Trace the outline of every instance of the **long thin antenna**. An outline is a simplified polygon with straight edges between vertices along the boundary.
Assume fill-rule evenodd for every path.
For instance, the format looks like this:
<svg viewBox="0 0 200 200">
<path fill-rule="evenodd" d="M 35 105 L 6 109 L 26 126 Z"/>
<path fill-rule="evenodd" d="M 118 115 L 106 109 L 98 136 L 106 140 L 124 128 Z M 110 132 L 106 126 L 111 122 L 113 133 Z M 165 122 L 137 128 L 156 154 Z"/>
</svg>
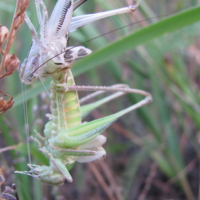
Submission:
<svg viewBox="0 0 200 200">
<path fill-rule="evenodd" d="M 39 77 L 40 81 L 45 89 L 46 92 L 49 98 L 50 98 L 50 94 L 42 79 L 43 78 Z"/>
<path fill-rule="evenodd" d="M 23 86 L 23 84 L 21 84 L 22 92 L 23 93 L 22 98 L 23 98 L 24 116 L 25 125 L 24 129 L 26 137 L 27 150 L 28 154 L 28 160 L 31 165 L 31 161 L 30 148 L 30 144 L 29 139 L 30 137 L 29 126 L 28 113 L 26 97 L 26 86 Z"/>
<path fill-rule="evenodd" d="M 155 18 L 167 16 L 168 15 L 161 15 L 163 16 L 158 16 L 150 18 L 136 22 L 132 23 L 129 24 L 116 29 L 105 33 L 95 37 L 84 42 L 80 43 L 79 44 L 72 47 L 71 48 L 61 52 L 58 54 L 50 58 L 42 64 L 32 72 L 30 76 L 33 74 L 44 65 L 53 59 L 69 50 L 81 45 L 85 44 L 91 41 L 101 37 L 109 34 L 122 29 L 128 27 L 132 25 L 136 25 L 135 24 L 150 20 Z"/>
</svg>

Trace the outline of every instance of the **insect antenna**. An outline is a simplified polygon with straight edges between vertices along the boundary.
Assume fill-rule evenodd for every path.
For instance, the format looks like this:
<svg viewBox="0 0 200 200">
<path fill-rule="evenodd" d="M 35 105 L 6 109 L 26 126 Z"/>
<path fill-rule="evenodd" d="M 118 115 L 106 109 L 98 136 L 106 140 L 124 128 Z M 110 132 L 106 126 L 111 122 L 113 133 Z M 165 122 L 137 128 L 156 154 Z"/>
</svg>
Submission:
<svg viewBox="0 0 200 200">
<path fill-rule="evenodd" d="M 90 39 L 76 45 L 72 47 L 67 49 L 68 50 L 62 51 L 54 56 L 50 58 L 38 67 L 32 72 L 30 76 L 32 75 L 43 66 L 53 59 L 69 50 L 81 45 L 85 44 L 101 37 L 112 33 L 114 32 L 130 26 L 146 21 L 151 20 L 156 18 L 165 17 L 169 15 L 162 15 L 160 16 L 153 17 L 146 19 L 142 20 L 132 23 L 129 24 L 118 28 L 116 29 L 102 34 Z"/>
<path fill-rule="evenodd" d="M 26 145 L 27 143 L 26 148 L 27 146 L 28 159 L 29 163 L 31 163 L 30 148 L 30 141 L 29 143 L 30 133 L 29 125 L 28 112 L 27 102 L 26 98 L 27 100 L 26 93 L 26 85 L 21 84 L 22 95 L 23 101 L 23 113 L 24 117 L 25 125 L 24 129 L 26 137 Z"/>
<path fill-rule="evenodd" d="M 41 77 L 39 77 L 40 81 L 45 89 L 46 92 L 49 98 L 50 98 L 50 93 L 47 88 L 44 82 Z"/>
</svg>

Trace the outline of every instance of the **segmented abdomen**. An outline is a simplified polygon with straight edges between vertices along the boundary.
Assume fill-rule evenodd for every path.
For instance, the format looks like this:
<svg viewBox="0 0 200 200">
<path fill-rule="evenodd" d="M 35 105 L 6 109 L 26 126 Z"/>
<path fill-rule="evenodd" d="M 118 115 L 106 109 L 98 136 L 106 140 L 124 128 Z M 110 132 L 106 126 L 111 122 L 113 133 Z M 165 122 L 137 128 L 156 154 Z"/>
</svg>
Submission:
<svg viewBox="0 0 200 200">
<path fill-rule="evenodd" d="M 52 122 L 52 132 L 50 132 L 54 135 L 57 135 L 60 130 L 67 129 L 81 124 L 81 117 L 79 101 L 77 92 L 75 91 L 67 91 L 67 86 L 70 85 L 75 85 L 75 83 L 72 75 L 70 70 L 65 70 L 67 71 L 60 72 L 53 76 L 54 79 L 51 83 L 51 97 L 50 95 L 51 101 Z"/>
</svg>

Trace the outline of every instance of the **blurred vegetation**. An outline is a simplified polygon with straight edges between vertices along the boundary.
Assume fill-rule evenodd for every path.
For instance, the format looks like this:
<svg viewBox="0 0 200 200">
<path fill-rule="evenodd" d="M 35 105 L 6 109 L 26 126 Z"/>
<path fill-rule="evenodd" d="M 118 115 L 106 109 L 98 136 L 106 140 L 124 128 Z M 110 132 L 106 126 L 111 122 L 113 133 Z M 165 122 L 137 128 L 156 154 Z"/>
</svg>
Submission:
<svg viewBox="0 0 200 200">
<path fill-rule="evenodd" d="M 107 156 L 104 160 L 88 164 L 76 164 L 72 172 L 74 183 L 67 183 L 59 188 L 44 185 L 32 178 L 22 175 L 14 175 L 15 170 L 27 170 L 28 157 L 26 145 L 27 141 L 25 133 L 25 123 L 28 118 L 30 135 L 34 135 L 34 129 L 41 133 L 47 120 L 45 114 L 49 112 L 49 99 L 42 84 L 38 81 L 22 90 L 22 86 L 17 73 L 0 81 L 0 89 L 14 97 L 15 106 L 0 118 L 0 148 L 14 145 L 18 145 L 16 150 L 0 153 L 0 165 L 5 167 L 7 184 L 16 183 L 20 200 L 43 199 L 71 199 L 85 200 L 94 199 L 141 200 L 170 199 L 191 200 L 200 198 L 199 169 L 200 117 L 200 98 L 199 94 L 200 84 L 200 15 L 199 0 L 177 0 L 171 1 L 143 0 L 138 11 L 133 14 L 126 14 L 105 19 L 83 28 L 71 34 L 71 44 L 78 44 L 87 41 L 83 45 L 93 50 L 94 54 L 76 62 L 73 69 L 77 85 L 112 85 L 118 83 L 125 83 L 134 88 L 145 90 L 152 94 L 154 101 L 150 104 L 124 117 L 113 124 L 105 133 L 108 138 L 106 145 Z M 126 6 L 129 1 L 113 0 L 89 0 L 74 13 L 78 15 L 97 12 Z M 141 99 L 139 95 L 127 95 L 91 113 L 89 120 L 110 114 L 135 103 Z M 31 35 L 25 23 L 18 32 L 12 52 L 16 53 L 22 61 L 27 56 L 31 43 Z M 15 6 L 15 1 L 6 1 L 0 0 L 0 24 L 9 26 Z M 32 163 L 47 163 L 46 158 L 37 151 L 37 145 L 31 142 Z M 38 26 L 36 16 L 34 1 L 30 1 L 28 14 L 36 27 Z M 92 38 L 130 24 L 134 24 L 89 41 Z M 56 1 L 46 1 L 47 8 L 51 11 Z M 46 84 L 48 89 L 48 80 L 44 80 Z M 80 97 L 86 95 L 81 93 Z"/>
</svg>

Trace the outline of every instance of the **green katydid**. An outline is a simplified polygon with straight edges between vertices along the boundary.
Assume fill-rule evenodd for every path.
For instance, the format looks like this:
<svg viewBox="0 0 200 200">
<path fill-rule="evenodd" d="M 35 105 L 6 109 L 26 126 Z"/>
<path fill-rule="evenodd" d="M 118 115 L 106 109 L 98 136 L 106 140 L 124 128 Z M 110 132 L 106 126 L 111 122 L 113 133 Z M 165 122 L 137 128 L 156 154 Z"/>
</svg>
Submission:
<svg viewBox="0 0 200 200">
<path fill-rule="evenodd" d="M 97 86 L 76 86 L 71 72 L 72 64 L 75 59 L 89 55 L 92 51 L 82 46 L 66 47 L 66 44 L 69 38 L 69 32 L 72 32 L 85 25 L 102 18 L 117 14 L 135 11 L 139 4 L 139 0 L 136 5 L 101 13 L 85 15 L 71 18 L 73 11 L 79 6 L 87 0 L 79 0 L 74 3 L 73 0 L 58 0 L 49 20 L 46 8 L 42 0 L 35 0 L 38 19 L 40 26 L 40 40 L 38 37 L 37 32 L 27 16 L 25 18 L 33 36 L 33 43 L 28 58 L 22 64 L 20 68 L 20 74 L 21 80 L 27 84 L 32 83 L 35 78 L 50 75 L 52 76 L 50 97 L 51 103 L 51 113 L 49 116 L 49 121 L 46 125 L 44 131 L 44 137 L 40 136 L 34 139 L 38 144 L 41 151 L 49 157 L 50 161 L 50 166 L 41 166 L 32 164 L 28 164 L 30 171 L 16 172 L 19 173 L 29 175 L 37 178 L 43 182 L 50 184 L 57 185 L 63 184 L 65 179 L 72 183 L 72 179 L 69 170 L 75 162 L 90 162 L 105 156 L 106 152 L 102 146 L 106 141 L 106 137 L 100 134 L 121 116 L 150 102 L 152 99 L 150 94 L 144 91 L 133 89 L 126 85 L 122 84 L 114 85 L 109 87 Z M 106 102 L 125 94 L 126 93 L 137 93 L 145 96 L 145 99 L 134 105 L 112 115 L 86 123 L 82 123 L 82 118 L 92 110 Z M 97 102 L 80 107 L 80 102 L 84 102 L 106 91 L 115 92 L 115 93 Z M 77 91 L 97 91 L 79 101 Z M 40 12 L 40 5 L 43 9 L 42 15 Z"/>
</svg>

